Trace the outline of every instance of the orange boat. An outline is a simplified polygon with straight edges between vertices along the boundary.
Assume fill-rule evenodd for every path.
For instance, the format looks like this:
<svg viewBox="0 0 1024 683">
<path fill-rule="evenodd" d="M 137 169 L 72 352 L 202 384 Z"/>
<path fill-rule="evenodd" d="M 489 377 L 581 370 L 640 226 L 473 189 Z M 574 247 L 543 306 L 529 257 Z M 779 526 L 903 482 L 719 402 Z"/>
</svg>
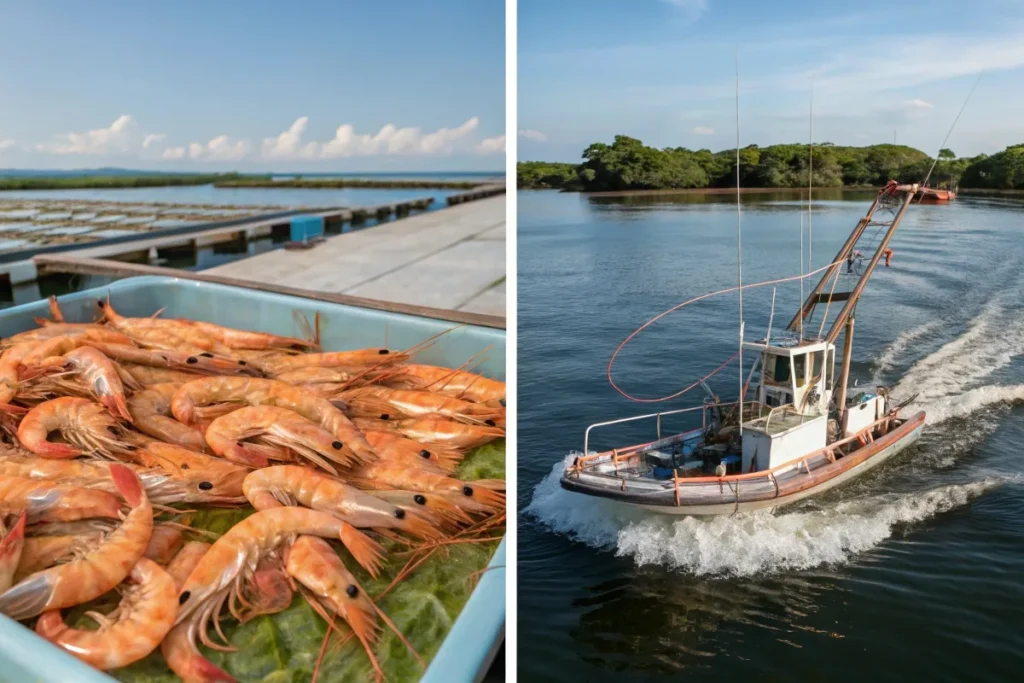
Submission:
<svg viewBox="0 0 1024 683">
<path fill-rule="evenodd" d="M 915 199 L 920 203 L 947 203 L 955 198 L 956 194 L 954 191 L 928 188 L 922 188 L 915 194 Z"/>
</svg>

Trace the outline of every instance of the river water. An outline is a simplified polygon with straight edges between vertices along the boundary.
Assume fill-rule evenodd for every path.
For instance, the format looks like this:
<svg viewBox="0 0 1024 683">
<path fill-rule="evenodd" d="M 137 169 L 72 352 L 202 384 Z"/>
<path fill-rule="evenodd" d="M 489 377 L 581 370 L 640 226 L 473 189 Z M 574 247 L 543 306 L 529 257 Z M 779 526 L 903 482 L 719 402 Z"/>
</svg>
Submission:
<svg viewBox="0 0 1024 683">
<path fill-rule="evenodd" d="M 1024 669 L 1024 475 L 1024 316 L 1020 305 L 1024 291 L 1024 204 L 1008 200 L 962 198 L 947 206 L 912 206 L 893 241 L 893 267 L 879 268 L 858 305 L 851 382 L 890 385 L 897 400 L 920 394 L 907 410 L 926 409 L 929 423 L 921 440 L 882 468 L 833 493 L 786 510 L 704 520 L 637 513 L 559 489 L 558 476 L 569 453 L 582 449 L 584 429 L 597 421 L 699 404 L 699 391 L 657 406 L 630 402 L 612 391 L 604 375 L 608 358 L 618 343 L 645 320 L 692 296 L 736 285 L 736 208 L 729 197 L 597 199 L 553 192 L 519 192 L 519 510 L 518 662 L 520 680 L 650 681 L 789 680 L 1017 680 Z M 714 369 L 735 350 L 738 332 L 737 294 L 708 299 L 664 319 L 628 345 L 615 365 L 615 379 L 629 392 L 644 396 L 668 395 Z M 748 283 L 800 273 L 800 202 L 793 196 L 757 195 L 743 198 L 743 280 Z M 810 257 L 815 268 L 827 264 L 870 203 L 871 195 L 846 193 L 814 202 Z M 743 308 L 749 339 L 764 337 L 771 309 L 772 287 L 746 291 Z M 775 330 L 785 325 L 798 308 L 799 284 L 777 287 Z M 652 439 L 653 424 L 599 435 L 594 449 Z M 735 364 L 710 381 L 716 393 L 735 396 L 739 379 Z"/>
</svg>

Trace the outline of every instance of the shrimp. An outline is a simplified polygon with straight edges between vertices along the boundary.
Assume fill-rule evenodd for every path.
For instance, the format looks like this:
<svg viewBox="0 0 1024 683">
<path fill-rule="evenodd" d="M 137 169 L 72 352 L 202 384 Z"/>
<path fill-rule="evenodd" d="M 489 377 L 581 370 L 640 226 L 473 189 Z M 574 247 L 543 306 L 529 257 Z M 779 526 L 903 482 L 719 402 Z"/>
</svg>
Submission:
<svg viewBox="0 0 1024 683">
<path fill-rule="evenodd" d="M 189 541 L 177 553 L 166 568 L 175 583 L 176 591 L 179 591 L 195 567 L 210 548 L 212 544 L 196 541 Z"/>
<path fill-rule="evenodd" d="M 174 349 L 144 349 L 131 345 L 112 344 L 95 342 L 91 345 L 103 352 L 106 356 L 119 362 L 128 362 L 150 367 L 174 369 L 207 374 L 225 374 L 258 375 L 259 371 L 249 366 L 246 361 L 215 357 L 211 354 L 202 351 L 198 352 L 185 351 L 178 347 Z"/>
<path fill-rule="evenodd" d="M 183 545 L 184 539 L 182 532 L 176 527 L 171 525 L 158 523 L 154 525 L 152 535 L 143 556 L 161 565 L 165 565 L 169 563 Z"/>
<path fill-rule="evenodd" d="M 374 489 L 372 494 L 376 497 L 394 504 L 405 506 L 418 510 L 421 515 L 430 520 L 439 528 L 452 531 L 457 530 L 460 526 L 472 523 L 473 518 L 460 508 L 442 495 L 414 491 L 394 490 L 380 490 Z"/>
<path fill-rule="evenodd" d="M 145 657 L 158 647 L 172 627 L 177 611 L 177 593 L 173 578 L 154 561 L 141 557 L 132 568 L 128 576 L 133 583 L 122 591 L 122 599 L 116 611 L 116 619 L 93 612 L 85 613 L 101 626 L 95 631 L 71 629 L 64 622 L 59 609 L 44 612 L 37 621 L 35 629 L 37 633 L 94 667 L 103 670 L 124 667 Z"/>
<path fill-rule="evenodd" d="M 330 513 L 356 527 L 379 529 L 395 529 L 421 539 L 432 540 L 441 537 L 441 533 L 414 509 L 388 503 L 333 478 L 306 467 L 290 465 L 280 465 L 253 471 L 246 477 L 242 489 L 250 502 L 258 511 L 286 505 L 298 505 Z"/>
<path fill-rule="evenodd" d="M 181 384 L 199 378 L 202 374 L 166 368 L 153 367 L 130 362 L 122 362 L 118 365 L 129 374 L 141 385 L 148 388 L 158 384 L 170 383 L 175 384 Z"/>
<path fill-rule="evenodd" d="M 25 577 L 69 560 L 92 544 L 99 542 L 103 536 L 103 532 L 98 530 L 85 534 L 54 536 L 36 536 L 25 538 L 21 558 L 14 579 L 15 583 L 21 582 Z"/>
<path fill-rule="evenodd" d="M 121 429 L 102 406 L 87 399 L 71 397 L 60 397 L 40 404 L 31 409 L 22 420 L 18 428 L 18 440 L 24 448 L 43 457 L 58 458 L 69 458 L 95 451 L 109 457 L 124 450 L 120 442 L 111 436 L 121 434 Z M 58 431 L 69 443 L 50 442 L 46 439 L 51 431 Z"/>
<path fill-rule="evenodd" d="M 99 308 L 103 311 L 104 319 L 114 328 L 141 344 L 161 349 L 181 350 L 196 354 L 204 352 L 211 352 L 227 358 L 232 356 L 231 349 L 214 338 L 189 324 L 178 320 L 153 318 L 129 318 L 119 315 L 108 301 L 98 301 Z"/>
<path fill-rule="evenodd" d="M 60 521 L 71 521 L 95 517 L 117 518 L 120 506 L 118 499 L 110 493 L 98 490 L 58 484 L 53 482 L 12 476 L 0 475 L 0 509 L 10 512 L 26 511 L 29 523 Z"/>
<path fill-rule="evenodd" d="M 260 360 L 261 367 L 267 372 L 275 375 L 310 367 L 354 367 L 381 366 L 402 363 L 410 358 L 410 354 L 385 348 L 368 348 L 356 350 L 292 355 L 267 355 Z"/>
<path fill-rule="evenodd" d="M 23 551 L 25 528 L 27 513 L 22 511 L 10 528 L 0 519 L 0 566 L 0 591 L 6 591 L 12 584 L 20 562 Z"/>
<path fill-rule="evenodd" d="M 119 491 L 131 508 L 123 523 L 89 551 L 72 561 L 31 575 L 24 580 L 0 595 L 0 611 L 15 620 L 24 620 L 53 609 L 60 609 L 88 602 L 102 595 L 122 582 L 144 553 L 152 533 L 153 523 L 153 511 L 137 477 L 130 469 L 116 463 L 110 465 L 110 473 Z"/>
<path fill-rule="evenodd" d="M 377 431 L 367 431 L 363 433 L 381 460 L 400 461 L 405 463 L 409 466 L 434 471 L 440 474 L 451 474 L 464 457 L 459 451 L 429 446 L 391 432 Z"/>
<path fill-rule="evenodd" d="M 208 450 L 202 433 L 171 418 L 170 402 L 179 384 L 157 384 L 134 394 L 127 404 L 134 426 L 141 431 L 157 439 L 196 451 Z"/>
<path fill-rule="evenodd" d="M 354 484 L 365 488 L 376 489 L 399 489 L 434 493 L 442 496 L 466 511 L 487 513 L 496 511 L 504 507 L 506 497 L 498 491 L 504 490 L 505 482 L 501 480 L 477 480 L 468 482 L 426 472 L 411 470 L 402 463 L 379 461 L 353 469 L 350 481 Z"/>
<path fill-rule="evenodd" d="M 0 357 L 0 404 L 9 404 L 17 393 L 20 386 L 20 377 L 24 358 L 32 352 L 35 345 L 31 343 L 25 343 L 12 346 L 6 349 Z"/>
<path fill-rule="evenodd" d="M 23 362 L 27 366 L 34 363 L 43 368 L 57 366 L 72 371 L 81 376 L 93 397 L 105 405 L 113 417 L 131 422 L 132 418 L 128 410 L 124 384 L 113 362 L 97 349 L 87 346 L 80 346 L 60 355 L 50 354 L 48 347 L 51 343 L 69 340 L 71 344 L 77 344 L 74 337 L 59 337 L 43 344 Z M 136 389 L 141 387 L 131 379 L 130 388 Z M 66 344 L 58 349 L 63 350 Z M 45 355 L 39 356 L 40 351 Z"/>
<path fill-rule="evenodd" d="M 300 536 L 289 549 L 285 570 L 314 596 L 317 603 L 321 603 L 348 623 L 353 632 L 362 644 L 375 670 L 381 672 L 371 647 L 379 635 L 376 606 L 328 543 L 321 538 L 310 536 Z M 326 621 L 328 615 L 321 613 Z M 311 599 L 311 607 L 315 604 Z"/>
<path fill-rule="evenodd" d="M 129 345 L 133 343 L 130 337 L 104 326 L 90 323 L 52 323 L 43 327 L 16 334 L 4 340 L 2 344 L 5 348 L 24 343 L 35 344 L 59 336 L 79 336 L 94 342 Z"/>
<path fill-rule="evenodd" d="M 474 373 L 427 365 L 403 364 L 382 381 L 387 385 L 402 388 L 425 390 L 465 400 L 481 403 L 496 401 L 504 408 L 505 394 L 505 383 L 497 380 L 490 379 Z"/>
<path fill-rule="evenodd" d="M 308 366 L 282 372 L 273 376 L 273 378 L 293 385 L 317 387 L 322 385 L 333 388 L 340 388 L 366 374 L 366 367 L 330 367 Z"/>
<path fill-rule="evenodd" d="M 353 418 L 353 424 L 362 431 L 389 431 L 396 432 L 421 443 L 461 450 L 467 450 L 475 448 L 505 436 L 504 430 L 497 427 L 460 423 L 440 417 L 430 416 L 420 418 L 395 421 L 389 420 L 375 420 L 363 418 Z"/>
<path fill-rule="evenodd" d="M 308 348 L 317 346 L 312 342 L 298 338 L 281 336 L 266 333 L 240 330 L 200 321 L 186 321 L 181 322 L 193 327 L 202 333 L 217 340 L 222 344 L 232 349 L 249 349 L 258 350 L 295 347 L 302 348 Z"/>
<path fill-rule="evenodd" d="M 268 463 L 266 458 L 285 459 L 287 448 L 334 474 L 338 473 L 331 462 L 344 466 L 352 465 L 355 461 L 350 454 L 343 451 L 343 444 L 331 433 L 291 410 L 268 405 L 243 407 L 214 420 L 206 430 L 205 438 L 211 449 L 220 456 L 232 461 L 257 467 L 265 467 Z M 242 440 L 258 438 L 258 444 L 251 444 Z M 271 449 L 260 449 L 258 445 L 269 445 Z"/>
<path fill-rule="evenodd" d="M 276 380 L 229 377 L 210 377 L 192 381 L 181 386 L 172 398 L 171 409 L 175 418 L 186 424 L 192 423 L 197 406 L 215 403 L 241 403 L 251 405 L 269 405 L 291 410 L 328 431 L 342 444 L 339 455 L 360 462 L 371 461 L 377 457 L 363 435 L 343 413 L 326 400 Z"/>
<path fill-rule="evenodd" d="M 380 386 L 370 386 L 348 390 L 333 397 L 343 402 L 348 409 L 347 413 L 354 416 L 383 419 L 421 417 L 434 414 L 441 415 L 457 421 L 466 421 L 496 426 L 496 420 L 504 418 L 504 408 L 495 409 L 484 405 L 423 391 L 393 389 Z"/>
<path fill-rule="evenodd" d="M 151 470 L 160 470 L 178 486 L 178 495 L 174 502 L 200 502 L 229 505 L 244 502 L 242 484 L 249 470 L 222 459 L 138 435 L 129 435 L 129 440 L 127 457 L 138 464 Z M 174 488 L 167 484 L 166 489 Z M 148 481 L 144 478 L 149 491 Z"/>
</svg>

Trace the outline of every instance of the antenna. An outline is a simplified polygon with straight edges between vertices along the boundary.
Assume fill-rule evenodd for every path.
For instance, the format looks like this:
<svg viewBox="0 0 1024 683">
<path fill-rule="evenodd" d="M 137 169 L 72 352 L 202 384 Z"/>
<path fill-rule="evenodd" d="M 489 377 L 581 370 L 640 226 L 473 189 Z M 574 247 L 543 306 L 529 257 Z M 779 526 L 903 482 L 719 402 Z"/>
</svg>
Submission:
<svg viewBox="0 0 1024 683">
<path fill-rule="evenodd" d="M 740 178 L 740 125 L 739 102 L 739 72 L 738 49 L 737 45 L 735 55 L 735 69 L 736 73 L 735 94 L 736 122 L 736 190 L 738 271 L 739 319 L 739 348 L 738 352 L 739 374 L 739 393 L 738 397 L 739 405 L 739 432 L 742 437 L 742 430 L 744 389 L 743 360 L 742 356 L 744 331 L 743 308 L 742 263 L 741 197 Z"/>
<path fill-rule="evenodd" d="M 804 258 L 804 224 L 803 201 L 801 196 L 799 216 L 800 214 L 800 268 L 799 272 L 800 276 L 800 296 L 801 306 L 804 299 L 804 267 L 805 263 Z M 804 330 L 803 318 L 801 315 L 799 325 L 799 339 L 802 344 L 803 338 L 803 328 Z"/>
<path fill-rule="evenodd" d="M 809 172 L 808 211 L 807 215 L 808 221 L 808 262 L 807 260 L 808 272 L 812 267 L 813 262 L 812 253 L 812 204 L 813 182 L 813 85 L 812 83 L 810 101 L 809 124 Z"/>
<path fill-rule="evenodd" d="M 939 151 L 945 148 L 947 142 L 967 104 L 981 79 L 984 71 L 980 71 L 979 74 L 961 107 L 944 139 L 940 146 Z M 932 173 L 938 161 L 938 152 L 924 180 L 921 184 L 922 187 L 926 187 Z M 922 200 L 924 195 L 922 194 Z"/>
</svg>

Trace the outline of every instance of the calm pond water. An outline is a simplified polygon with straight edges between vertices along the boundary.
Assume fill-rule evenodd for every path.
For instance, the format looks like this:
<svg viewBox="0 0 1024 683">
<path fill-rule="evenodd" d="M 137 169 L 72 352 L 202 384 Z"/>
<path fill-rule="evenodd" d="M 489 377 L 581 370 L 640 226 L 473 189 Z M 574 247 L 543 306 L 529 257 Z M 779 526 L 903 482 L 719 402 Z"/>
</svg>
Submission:
<svg viewBox="0 0 1024 683">
<path fill-rule="evenodd" d="M 587 424 L 656 410 L 619 397 L 604 378 L 608 358 L 618 343 L 648 318 L 692 296 L 736 284 L 736 214 L 730 198 L 588 199 L 575 194 L 519 192 L 519 677 L 530 681 L 909 680 L 1018 680 L 1024 665 L 1024 478 L 1024 362 L 1023 204 L 1007 200 L 963 198 L 948 206 L 913 206 L 894 239 L 892 268 L 880 267 L 859 304 L 851 378 L 893 386 L 896 399 L 920 393 L 915 406 L 929 411 L 922 441 L 876 472 L 824 497 L 786 510 L 707 520 L 638 514 L 558 488 L 558 476 L 569 452 L 580 449 Z M 737 329 L 736 293 L 708 300 L 668 317 L 637 338 L 619 357 L 615 377 L 624 388 L 642 396 L 666 395 L 716 368 L 735 348 Z M 799 203 L 792 197 L 757 195 L 743 198 L 744 279 L 747 283 L 797 274 L 800 268 Z M 828 264 L 872 197 L 848 194 L 814 203 L 812 263 Z M 743 300 L 749 338 L 764 337 L 773 289 L 748 290 Z M 777 288 L 775 329 L 785 325 L 798 307 L 799 286 L 795 283 Z M 652 426 L 611 432 L 595 446 L 624 445 L 654 436 Z M 738 379 L 734 364 L 711 382 L 714 391 L 734 396 Z M 693 391 L 664 409 L 697 405 L 703 396 Z"/>
<path fill-rule="evenodd" d="M 21 190 L 0 192 L 0 199 L 67 199 L 93 201 L 134 202 L 163 202 L 205 204 L 220 206 L 239 205 L 345 207 L 372 206 L 396 201 L 434 196 L 430 211 L 446 207 L 445 198 L 449 195 L 463 191 L 425 188 L 401 189 L 373 189 L 351 188 L 335 189 L 269 188 L 217 188 L 210 185 L 140 188 L 55 190 Z"/>
</svg>

